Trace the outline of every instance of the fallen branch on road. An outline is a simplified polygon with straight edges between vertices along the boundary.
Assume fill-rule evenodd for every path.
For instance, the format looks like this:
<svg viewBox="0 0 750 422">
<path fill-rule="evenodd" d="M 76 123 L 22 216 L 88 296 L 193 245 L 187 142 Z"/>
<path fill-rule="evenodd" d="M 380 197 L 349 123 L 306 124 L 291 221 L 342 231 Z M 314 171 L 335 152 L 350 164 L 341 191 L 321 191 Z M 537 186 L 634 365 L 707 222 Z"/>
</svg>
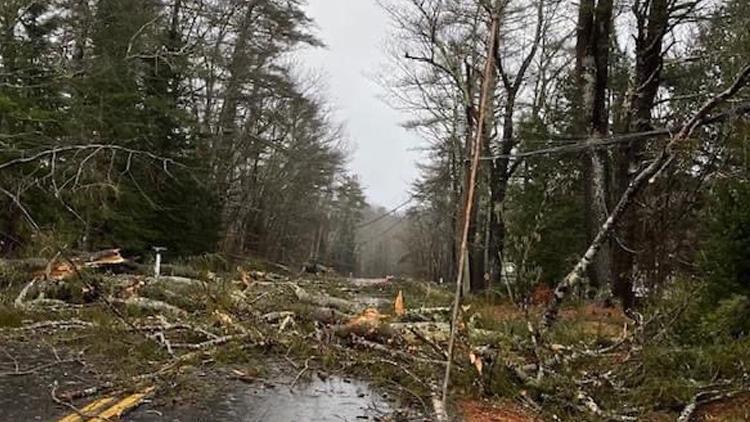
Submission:
<svg viewBox="0 0 750 422">
<path fill-rule="evenodd" d="M 225 336 L 214 339 L 200 343 L 193 344 L 191 343 L 186 343 L 172 344 L 172 348 L 180 348 L 192 350 L 203 350 L 211 348 L 225 344 L 232 341 L 242 340 L 250 337 L 250 333 L 243 333 L 241 334 Z"/>
<path fill-rule="evenodd" d="M 319 306 L 325 308 L 332 308 L 351 313 L 356 311 L 360 306 L 351 301 L 335 297 L 318 294 L 313 294 L 309 293 L 297 285 L 292 285 L 295 294 L 298 299 L 303 302 Z"/>
<path fill-rule="evenodd" d="M 121 299 L 111 298 L 109 302 L 127 305 L 150 311 L 164 312 L 178 316 L 187 316 L 188 312 L 180 308 L 165 302 L 136 296 L 125 300 Z"/>
</svg>

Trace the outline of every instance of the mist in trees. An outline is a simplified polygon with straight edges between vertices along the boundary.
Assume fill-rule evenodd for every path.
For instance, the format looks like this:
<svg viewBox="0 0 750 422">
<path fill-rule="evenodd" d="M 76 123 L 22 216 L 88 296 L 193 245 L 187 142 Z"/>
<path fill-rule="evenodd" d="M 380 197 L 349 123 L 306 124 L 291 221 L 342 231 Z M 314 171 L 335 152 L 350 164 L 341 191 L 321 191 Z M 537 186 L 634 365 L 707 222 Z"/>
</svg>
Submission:
<svg viewBox="0 0 750 422">
<path fill-rule="evenodd" d="M 319 81 L 295 62 L 293 53 L 299 49 L 321 47 L 301 1 L 88 0 L 4 1 L 0 7 L 0 184 L 2 191 L 0 221 L 0 252 L 7 257 L 40 252 L 54 239 L 57 244 L 86 250 L 115 246 L 143 255 L 154 245 L 167 247 L 173 257 L 220 251 L 228 256 L 250 254 L 289 264 L 313 259 L 351 271 L 357 260 L 354 235 L 365 201 L 359 181 L 346 167 L 349 145 L 341 125 L 333 117 Z"/>
</svg>

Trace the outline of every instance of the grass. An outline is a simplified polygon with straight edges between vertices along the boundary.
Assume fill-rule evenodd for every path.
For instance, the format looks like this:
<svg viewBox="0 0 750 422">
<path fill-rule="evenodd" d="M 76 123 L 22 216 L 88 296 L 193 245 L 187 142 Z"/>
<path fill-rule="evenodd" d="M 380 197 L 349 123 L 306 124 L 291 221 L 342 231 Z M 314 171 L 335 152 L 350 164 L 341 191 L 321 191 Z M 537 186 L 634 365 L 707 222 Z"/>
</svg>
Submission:
<svg viewBox="0 0 750 422">
<path fill-rule="evenodd" d="M 22 326 L 24 319 L 23 313 L 16 309 L 8 305 L 0 303 L 0 328 L 14 328 Z"/>
</svg>

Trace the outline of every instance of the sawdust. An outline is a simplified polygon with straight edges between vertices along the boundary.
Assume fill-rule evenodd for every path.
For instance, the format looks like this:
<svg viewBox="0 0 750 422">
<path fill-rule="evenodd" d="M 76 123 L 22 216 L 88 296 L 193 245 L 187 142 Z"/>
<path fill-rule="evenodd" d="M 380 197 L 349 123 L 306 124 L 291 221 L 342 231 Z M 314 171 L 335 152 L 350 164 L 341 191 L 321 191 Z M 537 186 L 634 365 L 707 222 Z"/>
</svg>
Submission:
<svg viewBox="0 0 750 422">
<path fill-rule="evenodd" d="M 529 410 L 514 402 L 507 400 L 495 403 L 480 401 L 465 400 L 458 403 L 465 422 L 541 422 L 541 419 L 536 416 Z"/>
</svg>

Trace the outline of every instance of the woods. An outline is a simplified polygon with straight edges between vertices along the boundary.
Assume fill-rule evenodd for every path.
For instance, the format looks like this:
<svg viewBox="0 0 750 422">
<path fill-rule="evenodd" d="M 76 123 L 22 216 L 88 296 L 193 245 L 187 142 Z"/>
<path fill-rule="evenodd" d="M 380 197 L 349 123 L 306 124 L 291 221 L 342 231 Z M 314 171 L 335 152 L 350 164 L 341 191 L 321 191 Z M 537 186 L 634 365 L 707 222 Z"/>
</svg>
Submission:
<svg viewBox="0 0 750 422">
<path fill-rule="evenodd" d="M 481 291 L 489 287 L 503 294 L 503 268 L 509 264 L 520 277 L 516 286 L 522 298 L 540 283 L 554 288 L 593 241 L 637 178 L 687 126 L 693 125 L 680 147 L 669 146 L 670 158 L 644 190 L 614 223 L 613 234 L 604 236 L 585 273 L 582 296 L 615 297 L 626 309 L 634 306 L 635 290 L 654 289 L 681 275 L 696 275 L 696 262 L 704 247 L 707 233 L 701 230 L 718 188 L 726 183 L 724 163 L 746 150 L 732 149 L 745 140 L 746 82 L 743 78 L 747 42 L 741 16 L 742 2 L 730 1 L 711 6 L 699 1 L 624 1 L 585 1 L 575 7 L 560 1 L 444 2 L 383 2 L 397 26 L 392 47 L 395 75 L 388 79 L 393 101 L 416 115 L 408 124 L 430 141 L 430 158 L 414 191 L 419 201 L 412 211 L 416 219 L 431 221 L 430 255 L 419 264 L 433 278 L 455 279 L 459 244 L 453 240 L 462 220 L 473 134 L 489 125 L 480 170 L 475 215 L 471 215 L 469 270 L 472 290 Z M 477 117 L 484 62 L 494 61 L 498 69 L 493 75 L 492 118 L 483 123 Z M 703 104 L 738 80 L 737 89 L 691 121 Z M 497 51 L 488 55 L 485 45 L 497 35 Z M 495 8 L 501 22 L 495 34 L 490 24 Z"/>
<path fill-rule="evenodd" d="M 292 53 L 303 46 L 323 46 L 311 31 L 311 22 L 299 2 L 256 1 L 214 2 L 179 0 L 174 2 L 109 0 L 93 2 L 79 1 L 3 2 L 0 103 L 0 133 L 2 137 L 2 254 L 7 257 L 38 253 L 50 243 L 86 250 L 108 247 L 124 247 L 131 255 L 148 254 L 152 246 L 164 246 L 174 258 L 218 251 L 231 256 L 249 253 L 281 262 L 300 262 L 304 260 L 339 261 L 342 268 L 355 266 L 352 241 L 348 241 L 365 203 L 359 180 L 345 169 L 349 146 L 339 124 L 332 116 L 317 80 L 296 67 Z"/>
<path fill-rule="evenodd" d="M 143 405 L 151 412 L 197 417 L 200 408 L 242 410 L 209 394 L 248 397 L 283 385 L 289 403 L 301 401 L 294 388 L 357 378 L 388 398 L 379 420 L 741 420 L 750 418 L 750 97 L 750 2 L 739 0 L 376 0 L 387 21 L 383 67 L 361 75 L 385 93 L 384 102 L 403 116 L 402 127 L 419 137 L 419 175 L 394 204 L 377 204 L 355 147 L 366 140 L 353 137 L 329 87 L 347 83 L 321 75 L 307 64 L 304 52 L 327 47 L 305 0 L 7 0 L 0 3 L 0 354 L 0 376 L 9 390 L 0 390 L 0 411 L 28 421 L 44 396 L 63 420 L 118 417 Z M 129 405 L 99 410 L 118 396 Z M 378 125 L 374 110 L 366 110 L 369 130 Z M 384 175 L 391 165 L 368 156 Z M 354 41 L 355 21 L 349 48 L 368 48 Z M 18 396 L 24 407 L 1 401 Z"/>
</svg>

